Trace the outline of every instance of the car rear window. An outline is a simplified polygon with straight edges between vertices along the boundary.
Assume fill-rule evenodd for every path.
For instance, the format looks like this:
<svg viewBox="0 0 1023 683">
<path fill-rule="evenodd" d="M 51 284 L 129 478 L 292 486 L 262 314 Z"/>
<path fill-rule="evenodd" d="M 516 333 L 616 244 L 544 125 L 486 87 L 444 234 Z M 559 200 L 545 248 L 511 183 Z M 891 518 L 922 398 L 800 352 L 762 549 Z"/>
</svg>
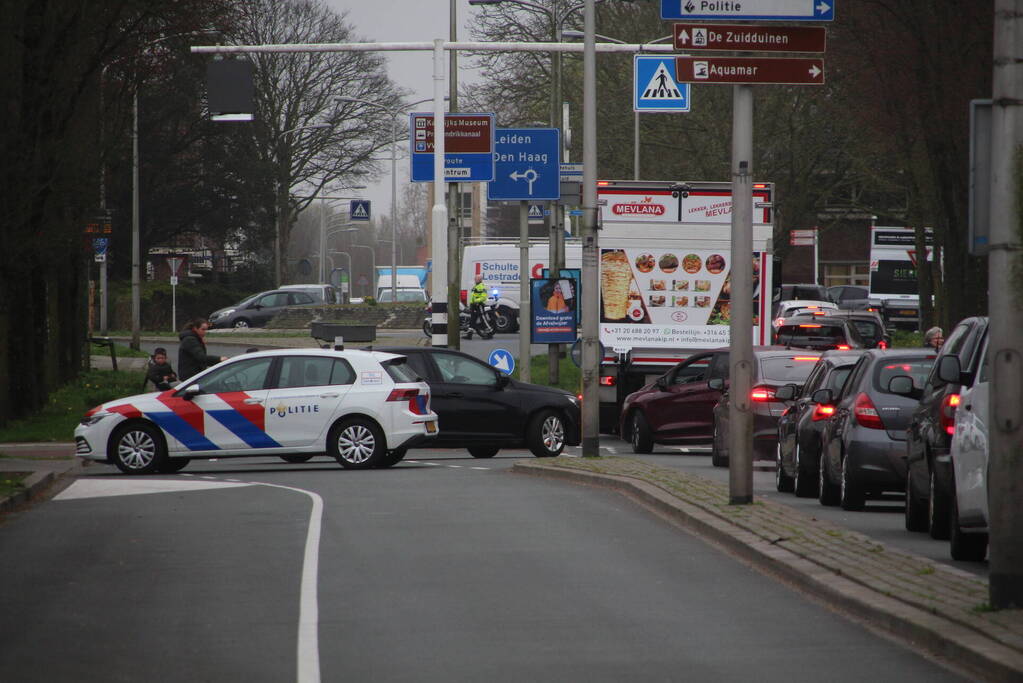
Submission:
<svg viewBox="0 0 1023 683">
<path fill-rule="evenodd" d="M 393 381 L 397 383 L 419 382 L 419 376 L 417 372 L 408 365 L 406 357 L 402 357 L 389 360 L 382 363 L 383 367 Z"/>
<path fill-rule="evenodd" d="M 780 343 L 784 344 L 788 340 L 794 340 L 825 337 L 830 338 L 845 339 L 845 331 L 843 327 L 836 325 L 809 323 L 799 324 L 783 325 L 779 327 L 777 335 Z"/>
<path fill-rule="evenodd" d="M 791 356 L 777 356 L 762 359 L 760 365 L 763 380 L 782 383 L 803 383 L 814 368 L 818 358 L 812 355 L 795 355 Z"/>
<path fill-rule="evenodd" d="M 865 320 L 852 320 L 852 322 L 858 332 L 866 339 L 877 340 L 882 337 L 880 327 L 875 321 Z"/>
<path fill-rule="evenodd" d="M 894 377 L 906 374 L 912 378 L 914 387 L 919 388 L 923 387 L 937 356 L 929 354 L 925 356 L 887 359 L 882 358 L 875 369 L 874 378 L 874 389 L 887 394 L 889 381 Z"/>
</svg>

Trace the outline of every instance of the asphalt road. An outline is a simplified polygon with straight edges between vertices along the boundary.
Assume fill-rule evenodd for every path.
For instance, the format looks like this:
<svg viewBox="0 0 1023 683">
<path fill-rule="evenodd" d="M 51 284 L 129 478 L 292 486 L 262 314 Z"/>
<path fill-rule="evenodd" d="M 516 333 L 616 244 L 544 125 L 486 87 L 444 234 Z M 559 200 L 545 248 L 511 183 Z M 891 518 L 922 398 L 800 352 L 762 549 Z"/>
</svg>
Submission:
<svg viewBox="0 0 1023 683">
<path fill-rule="evenodd" d="M 3 679 L 20 681 L 199 680 L 473 680 L 512 681 L 731 680 L 790 681 L 794 678 L 859 682 L 882 673 L 887 680 L 959 680 L 937 665 L 846 620 L 610 492 L 513 474 L 506 470 L 523 452 L 504 452 L 492 460 L 474 460 L 461 451 L 420 450 L 391 470 L 345 471 L 324 457 L 296 466 L 273 458 L 199 461 L 172 477 L 129 477 L 97 464 L 57 497 L 0 525 L 0 581 L 5 615 L 0 624 Z"/>
</svg>

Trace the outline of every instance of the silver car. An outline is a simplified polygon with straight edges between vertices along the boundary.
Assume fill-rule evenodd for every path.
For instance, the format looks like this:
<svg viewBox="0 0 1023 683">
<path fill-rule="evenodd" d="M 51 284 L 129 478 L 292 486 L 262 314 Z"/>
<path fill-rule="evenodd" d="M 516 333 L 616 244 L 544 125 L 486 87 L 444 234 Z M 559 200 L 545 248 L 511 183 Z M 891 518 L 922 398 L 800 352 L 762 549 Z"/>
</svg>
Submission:
<svg viewBox="0 0 1023 683">
<path fill-rule="evenodd" d="M 987 336 L 980 351 L 980 369 L 971 385 L 963 388 L 955 415 L 954 433 L 951 442 L 951 457 L 954 474 L 951 519 L 951 555 L 955 560 L 980 562 L 986 558 L 988 540 L 988 472 L 989 378 L 987 360 Z"/>
</svg>

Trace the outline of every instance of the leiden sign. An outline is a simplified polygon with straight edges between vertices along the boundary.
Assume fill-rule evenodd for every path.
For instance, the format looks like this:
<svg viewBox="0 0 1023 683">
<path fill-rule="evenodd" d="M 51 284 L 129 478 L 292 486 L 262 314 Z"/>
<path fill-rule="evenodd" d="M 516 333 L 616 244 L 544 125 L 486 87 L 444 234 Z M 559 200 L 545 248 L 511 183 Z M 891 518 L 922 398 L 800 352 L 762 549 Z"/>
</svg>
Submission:
<svg viewBox="0 0 1023 683">
<path fill-rule="evenodd" d="M 782 27 L 772 26 L 676 23 L 674 27 L 674 45 L 676 49 L 693 51 L 708 50 L 725 50 L 771 52 L 796 52 L 817 53 L 826 51 L 826 28 L 811 26 Z"/>
<path fill-rule="evenodd" d="M 676 80 L 680 82 L 718 84 L 773 84 L 820 85 L 824 83 L 823 58 L 734 57 L 676 57 Z"/>
</svg>

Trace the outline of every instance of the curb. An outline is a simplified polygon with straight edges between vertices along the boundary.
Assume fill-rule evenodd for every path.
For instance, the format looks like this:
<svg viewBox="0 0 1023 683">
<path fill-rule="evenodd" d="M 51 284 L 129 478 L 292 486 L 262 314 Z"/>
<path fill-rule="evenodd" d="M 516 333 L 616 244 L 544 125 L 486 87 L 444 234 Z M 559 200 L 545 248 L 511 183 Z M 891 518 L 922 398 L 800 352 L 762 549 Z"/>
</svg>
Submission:
<svg viewBox="0 0 1023 683">
<path fill-rule="evenodd" d="M 1020 681 L 1023 676 L 1023 654 L 980 634 L 972 629 L 895 599 L 826 569 L 678 498 L 649 483 L 621 476 L 555 468 L 521 460 L 513 465 L 512 472 L 604 488 L 623 494 L 659 516 L 700 536 L 765 573 L 813 596 L 897 638 L 942 659 L 946 663 L 965 670 L 979 679 L 994 681 Z"/>
<path fill-rule="evenodd" d="M 57 475 L 53 472 L 43 472 L 37 471 L 32 473 L 23 481 L 23 489 L 5 498 L 0 499 L 0 513 L 9 512 L 38 497 L 57 480 Z"/>
</svg>

